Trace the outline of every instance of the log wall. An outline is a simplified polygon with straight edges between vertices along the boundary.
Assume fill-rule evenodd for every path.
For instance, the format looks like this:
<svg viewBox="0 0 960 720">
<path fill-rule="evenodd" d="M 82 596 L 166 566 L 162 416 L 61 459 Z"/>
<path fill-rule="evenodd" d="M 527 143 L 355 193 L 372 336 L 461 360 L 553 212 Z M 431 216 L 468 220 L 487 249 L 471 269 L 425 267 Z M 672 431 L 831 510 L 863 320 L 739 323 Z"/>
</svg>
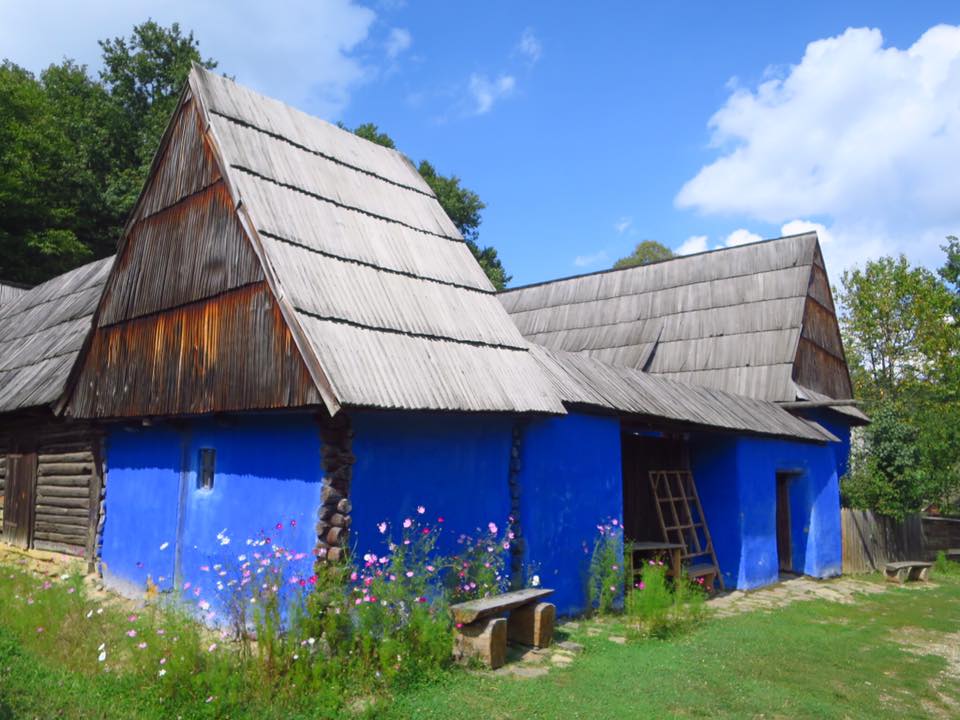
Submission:
<svg viewBox="0 0 960 720">
<path fill-rule="evenodd" d="M 37 451 L 37 472 L 32 544 L 33 548 L 69 554 L 91 560 L 95 557 L 98 527 L 102 516 L 104 488 L 102 466 L 102 438 L 87 425 L 71 425 L 53 420 L 42 422 L 12 420 L 0 429 L 0 467 L 6 468 L 6 452 L 29 450 Z M 2 501 L 4 485 L 0 485 L 0 506 Z"/>
</svg>

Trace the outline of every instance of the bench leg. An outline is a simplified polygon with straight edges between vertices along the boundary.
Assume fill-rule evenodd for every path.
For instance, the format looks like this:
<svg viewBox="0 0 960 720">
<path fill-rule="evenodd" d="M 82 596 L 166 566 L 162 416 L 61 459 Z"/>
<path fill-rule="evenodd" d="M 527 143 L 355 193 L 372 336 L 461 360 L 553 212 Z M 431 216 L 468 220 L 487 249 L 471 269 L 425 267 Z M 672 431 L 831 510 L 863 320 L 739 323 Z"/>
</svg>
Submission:
<svg viewBox="0 0 960 720">
<path fill-rule="evenodd" d="M 886 570 L 885 572 L 887 581 L 902 584 L 904 580 L 905 571 L 901 570 Z"/>
<path fill-rule="evenodd" d="M 546 648 L 551 644 L 554 629 L 556 613 L 555 606 L 551 603 L 531 603 L 511 610 L 507 624 L 507 631 L 508 639 L 512 642 L 537 648 Z"/>
<path fill-rule="evenodd" d="M 496 669 L 504 665 L 506 660 L 507 628 L 507 621 L 503 618 L 493 618 L 464 625 L 458 629 L 455 638 L 454 656 L 460 662 L 468 662 L 475 658 L 491 669 Z"/>
<path fill-rule="evenodd" d="M 924 567 L 916 569 L 915 577 L 911 578 L 925 583 L 928 579 L 929 571 L 929 567 Z M 914 575 L 912 572 L 911 575 Z"/>
</svg>

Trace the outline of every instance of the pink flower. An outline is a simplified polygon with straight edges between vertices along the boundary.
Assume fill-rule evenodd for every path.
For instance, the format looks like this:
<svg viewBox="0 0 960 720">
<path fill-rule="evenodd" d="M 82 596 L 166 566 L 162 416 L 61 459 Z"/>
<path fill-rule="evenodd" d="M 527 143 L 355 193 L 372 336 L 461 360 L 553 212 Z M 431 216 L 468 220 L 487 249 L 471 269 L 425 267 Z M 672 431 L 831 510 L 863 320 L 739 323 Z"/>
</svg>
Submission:
<svg viewBox="0 0 960 720">
<path fill-rule="evenodd" d="M 421 505 L 416 508 L 417 513 L 421 515 L 425 513 L 425 507 Z"/>
<path fill-rule="evenodd" d="M 283 523 L 282 522 L 278 522 L 275 526 L 275 529 L 278 531 L 282 531 L 283 527 Z"/>
<path fill-rule="evenodd" d="M 488 524 L 488 529 L 491 534 L 496 534 L 498 530 L 497 526 L 495 523 L 491 522 L 489 523 Z"/>
<path fill-rule="evenodd" d="M 137 632 L 135 629 L 131 629 L 126 632 L 126 635 L 131 638 L 133 638 L 137 636 Z"/>
<path fill-rule="evenodd" d="M 426 603 L 427 601 L 427 599 L 425 597 L 421 596 L 419 597 L 418 598 L 418 602 L 421 603 Z"/>
<path fill-rule="evenodd" d="M 386 522 L 384 521 L 379 523 L 378 523 L 377 527 L 380 533 L 381 534 L 385 534 L 387 530 L 388 526 Z"/>
<path fill-rule="evenodd" d="M 138 618 L 138 616 L 134 614 L 130 614 L 132 615 L 128 616 L 128 621 L 132 623 L 132 622 L 136 622 Z"/>
<path fill-rule="evenodd" d="M 425 527 L 422 530 L 422 534 L 425 535 L 429 534 L 430 531 L 429 528 Z"/>
<path fill-rule="evenodd" d="M 437 518 L 437 522 L 439 523 L 443 523 L 444 522 L 444 518 L 441 516 Z"/>
<path fill-rule="evenodd" d="M 403 521 L 403 527 L 406 529 L 411 527 L 412 525 L 412 519 L 406 517 Z"/>
<path fill-rule="evenodd" d="M 356 604 L 358 606 L 362 604 L 362 599 L 358 597 L 355 601 L 355 606 Z"/>
<path fill-rule="evenodd" d="M 638 585 L 636 586 L 638 590 L 643 590 L 645 589 L 645 585 L 642 581 L 636 584 Z"/>
<path fill-rule="evenodd" d="M 426 568 L 427 571 L 432 573 L 435 569 L 434 566 L 430 565 L 427 565 Z"/>
<path fill-rule="evenodd" d="M 290 527 L 294 528 L 297 526 L 297 522 L 295 519 L 291 519 L 289 523 Z"/>
<path fill-rule="evenodd" d="M 165 635 L 165 631 L 163 628 L 159 628 L 156 632 L 157 635 L 161 636 Z"/>
<path fill-rule="evenodd" d="M 147 648 L 147 643 L 145 642 L 141 642 L 138 644 L 138 648 L 142 650 Z"/>
<path fill-rule="evenodd" d="M 412 570 L 408 570 L 405 574 L 407 578 L 411 578 L 414 576 L 414 572 Z"/>
<path fill-rule="evenodd" d="M 37 633 L 41 633 L 44 632 L 44 628 L 42 627 L 37 627 L 36 631 Z"/>
<path fill-rule="evenodd" d="M 75 592 L 75 588 L 74 587 L 70 587 L 67 591 L 68 594 L 72 594 Z"/>
<path fill-rule="evenodd" d="M 510 543 L 508 542 L 504 542 L 502 546 L 504 550 L 509 550 L 510 546 Z"/>
<path fill-rule="evenodd" d="M 166 664 L 168 658 L 164 657 L 160 659 L 159 664 L 162 665 Z"/>
<path fill-rule="evenodd" d="M 613 526 L 617 526 L 618 524 L 618 519 L 615 518 L 611 520 L 611 523 Z"/>
<path fill-rule="evenodd" d="M 212 643 L 208 648 L 208 652 L 213 652 L 218 648 L 217 643 Z"/>
<path fill-rule="evenodd" d="M 356 571 L 353 571 L 350 576 L 350 580 L 353 582 L 355 582 L 356 581 L 358 576 L 357 575 Z"/>
<path fill-rule="evenodd" d="M 183 588 L 184 590 L 188 590 L 191 587 L 192 583 L 188 581 L 183 583 Z"/>
<path fill-rule="evenodd" d="M 42 586 L 42 589 L 46 590 L 51 588 L 53 584 L 49 581 L 45 581 Z"/>
<path fill-rule="evenodd" d="M 210 606 L 208 602 L 204 600 L 203 600 L 198 603 L 198 607 L 202 610 L 204 611 L 208 610 Z"/>
</svg>

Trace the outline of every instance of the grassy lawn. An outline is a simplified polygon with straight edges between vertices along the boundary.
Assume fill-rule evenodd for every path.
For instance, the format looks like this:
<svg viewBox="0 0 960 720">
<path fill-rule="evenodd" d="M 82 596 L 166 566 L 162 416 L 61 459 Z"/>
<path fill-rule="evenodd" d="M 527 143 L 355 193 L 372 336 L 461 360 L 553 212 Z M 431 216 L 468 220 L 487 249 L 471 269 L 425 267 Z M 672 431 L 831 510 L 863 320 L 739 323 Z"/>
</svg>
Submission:
<svg viewBox="0 0 960 720">
<path fill-rule="evenodd" d="M 587 629 L 598 625 L 584 622 L 569 637 L 585 647 L 573 664 L 538 678 L 520 679 L 454 669 L 435 682 L 372 703 L 366 714 L 385 718 L 600 718 L 722 716 L 735 717 L 960 717 L 960 576 L 937 577 L 933 587 L 891 588 L 888 592 L 863 596 L 854 606 L 818 601 L 799 602 L 782 609 L 709 620 L 692 633 L 668 641 L 639 640 L 618 646 L 607 636 L 625 634 L 615 619 L 602 622 L 600 635 L 588 635 Z M 171 683 L 154 672 L 138 672 L 118 658 L 114 664 L 97 662 L 98 634 L 108 633 L 111 623 L 126 629 L 127 611 L 110 607 L 100 615 L 66 618 L 55 602 L 44 597 L 35 580 L 14 569 L 0 566 L 0 711 L 0 720 L 7 718 L 318 717 L 349 714 L 350 708 L 329 697 L 310 702 L 272 698 L 268 702 L 231 685 L 227 677 L 212 678 L 234 696 L 206 703 L 207 679 L 184 676 Z M 229 670 L 229 664 L 211 664 L 211 675 Z M 67 582 L 46 592 L 66 593 Z M 25 593 L 32 593 L 35 602 L 25 605 Z M 70 613 L 81 613 L 87 605 L 79 604 Z M 142 633 L 157 629 L 140 624 Z"/>
</svg>

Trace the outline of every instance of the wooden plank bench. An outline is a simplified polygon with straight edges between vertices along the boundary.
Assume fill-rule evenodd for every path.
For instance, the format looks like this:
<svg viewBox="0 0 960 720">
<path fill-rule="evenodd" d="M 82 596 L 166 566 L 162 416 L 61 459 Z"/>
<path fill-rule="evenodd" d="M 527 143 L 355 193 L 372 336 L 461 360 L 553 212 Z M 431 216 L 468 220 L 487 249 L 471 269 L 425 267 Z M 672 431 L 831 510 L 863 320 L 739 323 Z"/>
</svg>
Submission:
<svg viewBox="0 0 960 720">
<path fill-rule="evenodd" d="M 885 564 L 885 574 L 888 581 L 894 582 L 902 584 L 906 581 L 926 581 L 928 577 L 929 571 L 932 566 L 932 562 L 914 561 L 903 561 L 899 562 L 893 562 Z"/>
<path fill-rule="evenodd" d="M 458 604 L 451 606 L 450 610 L 457 625 L 454 653 L 458 661 L 468 661 L 475 657 L 492 669 L 500 668 L 505 662 L 507 641 L 539 648 L 547 647 L 551 644 L 556 614 L 555 605 L 541 601 L 554 592 L 550 589 L 528 588 Z"/>
</svg>

